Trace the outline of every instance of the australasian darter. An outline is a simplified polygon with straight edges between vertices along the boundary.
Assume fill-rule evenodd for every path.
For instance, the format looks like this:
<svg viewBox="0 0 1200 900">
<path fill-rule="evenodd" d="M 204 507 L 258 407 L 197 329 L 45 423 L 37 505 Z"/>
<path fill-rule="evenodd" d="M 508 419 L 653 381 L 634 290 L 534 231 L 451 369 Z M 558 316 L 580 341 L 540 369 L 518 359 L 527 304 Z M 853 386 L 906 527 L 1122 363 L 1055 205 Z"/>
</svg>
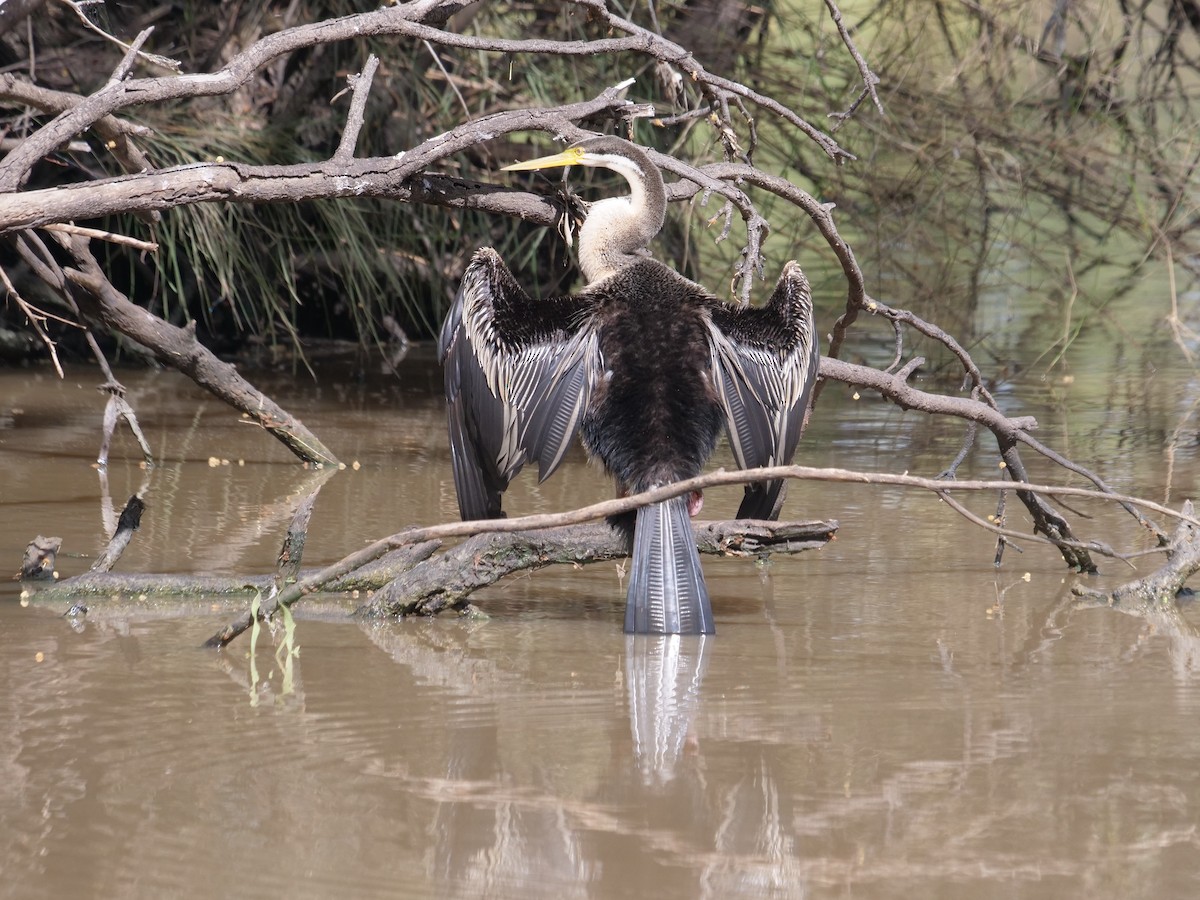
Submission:
<svg viewBox="0 0 1200 900">
<path fill-rule="evenodd" d="M 525 462 L 537 461 L 542 481 L 559 466 L 577 431 L 589 455 L 600 462 L 624 492 L 638 492 L 700 474 L 723 427 L 740 468 L 791 463 L 819 366 L 808 282 L 797 263 L 788 261 L 766 307 L 740 307 L 724 302 L 644 252 L 664 223 L 666 197 L 662 175 L 640 148 L 617 137 L 594 137 L 558 154 L 508 166 L 507 171 L 579 166 L 610 168 L 629 181 L 631 195 L 593 202 L 579 231 L 579 263 L 588 285 L 576 294 L 536 300 L 526 294 L 493 248 L 476 251 L 440 334 L 439 355 L 444 365 L 453 471 L 462 519 L 502 517 L 501 494 Z M 637 510 L 624 631 L 634 633 L 713 633 L 712 612 L 689 519 L 701 505 L 699 496 L 682 496 Z M 784 480 L 747 485 L 738 518 L 775 519 L 784 498 Z"/>
</svg>

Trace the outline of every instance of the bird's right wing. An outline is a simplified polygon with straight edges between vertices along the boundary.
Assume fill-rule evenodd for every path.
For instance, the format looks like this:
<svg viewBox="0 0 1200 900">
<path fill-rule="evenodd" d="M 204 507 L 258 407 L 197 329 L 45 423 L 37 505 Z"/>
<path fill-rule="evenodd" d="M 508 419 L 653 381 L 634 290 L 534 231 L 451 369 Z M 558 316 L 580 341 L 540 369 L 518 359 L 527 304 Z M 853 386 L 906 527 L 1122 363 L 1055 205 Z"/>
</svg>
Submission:
<svg viewBox="0 0 1200 900">
<path fill-rule="evenodd" d="M 725 413 L 727 435 L 739 468 L 791 464 L 819 369 L 819 354 L 809 285 L 797 262 L 788 262 L 768 303 L 762 308 L 717 306 L 712 317 L 713 370 L 715 385 Z M 783 480 L 747 485 L 738 518 L 777 519 L 787 486 Z"/>
<path fill-rule="evenodd" d="M 440 333 L 439 358 L 443 364 L 454 477 L 462 519 L 501 517 L 501 494 L 526 461 L 537 460 L 541 479 L 548 477 L 560 463 L 575 434 L 588 401 L 598 358 L 596 335 L 587 325 L 587 301 L 570 297 L 533 300 L 522 290 L 498 254 L 488 247 L 477 252 L 466 270 L 458 293 Z"/>
</svg>

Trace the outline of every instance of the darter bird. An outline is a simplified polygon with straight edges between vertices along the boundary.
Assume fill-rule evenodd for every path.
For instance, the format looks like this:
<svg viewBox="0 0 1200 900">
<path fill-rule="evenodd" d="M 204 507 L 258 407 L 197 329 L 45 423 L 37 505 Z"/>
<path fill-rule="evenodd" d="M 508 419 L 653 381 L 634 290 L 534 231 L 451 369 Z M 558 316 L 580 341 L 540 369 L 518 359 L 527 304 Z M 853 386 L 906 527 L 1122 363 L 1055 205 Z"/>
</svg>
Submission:
<svg viewBox="0 0 1200 900">
<path fill-rule="evenodd" d="M 638 146 L 609 136 L 587 139 L 557 154 L 504 167 L 510 171 L 572 166 L 604 167 L 626 178 L 631 194 L 592 202 L 579 231 L 579 264 L 588 285 L 575 294 L 534 300 L 523 290 L 495 249 L 483 248 L 474 254 L 440 334 L 439 357 L 444 366 L 453 472 L 462 519 L 502 517 L 501 494 L 524 464 L 536 460 L 542 481 L 557 469 L 577 432 L 590 456 L 615 478 L 621 492 L 638 492 L 699 475 L 724 428 L 739 468 L 791 463 L 819 367 L 809 284 L 796 261 L 788 262 L 766 306 L 755 308 L 726 303 L 645 252 L 663 225 L 667 200 L 662 175 Z M 636 514 L 624 631 L 631 633 L 713 633 L 713 615 L 690 522 L 703 501 L 696 492 L 640 508 Z M 787 485 L 781 480 L 747 485 L 738 518 L 776 519 Z"/>
</svg>

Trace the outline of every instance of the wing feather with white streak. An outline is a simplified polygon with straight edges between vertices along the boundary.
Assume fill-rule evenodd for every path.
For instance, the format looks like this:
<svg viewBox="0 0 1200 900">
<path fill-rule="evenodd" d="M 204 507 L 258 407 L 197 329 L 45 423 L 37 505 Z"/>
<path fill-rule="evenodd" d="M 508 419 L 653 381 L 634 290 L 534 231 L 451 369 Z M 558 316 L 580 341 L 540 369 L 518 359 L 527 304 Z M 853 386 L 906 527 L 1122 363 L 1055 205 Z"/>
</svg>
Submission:
<svg viewBox="0 0 1200 900">
<path fill-rule="evenodd" d="M 498 254 L 486 247 L 474 255 L 440 334 L 439 357 L 444 367 L 453 471 L 462 519 L 501 517 L 501 494 L 526 462 L 537 460 L 542 480 L 556 469 L 574 437 L 589 399 L 598 360 L 597 336 L 588 325 L 588 300 L 566 296 L 535 301 L 522 290 Z"/>
<path fill-rule="evenodd" d="M 737 308 L 721 304 L 712 316 L 713 379 L 725 413 L 726 431 L 739 468 L 791 464 L 818 372 L 819 358 L 809 285 L 798 263 L 788 262 L 767 305 L 760 308 Z M 785 494 L 786 482 L 781 480 L 747 485 L 738 518 L 777 519 Z"/>
</svg>

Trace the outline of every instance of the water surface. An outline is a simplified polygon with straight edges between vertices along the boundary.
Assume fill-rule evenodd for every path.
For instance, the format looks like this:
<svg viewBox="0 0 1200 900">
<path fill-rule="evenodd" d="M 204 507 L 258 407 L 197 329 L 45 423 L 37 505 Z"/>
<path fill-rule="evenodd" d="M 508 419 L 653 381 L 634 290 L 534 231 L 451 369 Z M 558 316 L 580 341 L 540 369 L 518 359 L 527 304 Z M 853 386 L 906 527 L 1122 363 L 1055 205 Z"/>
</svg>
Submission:
<svg viewBox="0 0 1200 900">
<path fill-rule="evenodd" d="M 793 484 L 787 513 L 840 520 L 841 532 L 825 550 L 770 561 L 705 559 L 719 633 L 710 639 L 629 639 L 620 633 L 624 587 L 616 564 L 522 574 L 478 595 L 489 618 L 359 625 L 333 606 L 297 607 L 299 655 L 287 659 L 262 635 L 252 659 L 246 636 L 218 655 L 198 646 L 237 612 L 225 600 L 139 610 L 94 600 L 84 622 L 0 587 L 0 896 L 591 897 L 1188 897 L 1200 891 L 1200 689 L 1196 640 L 1108 610 L 1072 610 L 1069 574 L 1054 551 L 1028 543 L 993 568 L 994 540 L 930 497 L 894 488 Z M 39 532 L 63 537 L 62 575 L 84 571 L 128 494 L 143 489 L 149 510 L 120 570 L 220 574 L 270 571 L 297 498 L 313 478 L 280 446 L 173 373 L 123 373 L 160 466 L 146 473 L 131 441 L 122 438 L 106 480 L 92 467 L 102 406 L 94 371 L 79 368 L 62 383 L 46 372 L 0 372 L 0 551 L 15 571 L 25 542 Z M 326 383 L 259 372 L 254 380 L 307 422 L 351 467 L 323 484 L 305 562 L 323 564 L 410 523 L 452 520 L 456 515 L 434 365 L 418 350 L 399 375 Z M 1034 372 L 1001 392 L 1003 402 L 1042 420 L 1041 438 L 1103 472 L 1120 489 L 1170 501 L 1195 492 L 1197 468 L 1190 369 L 1147 364 L 1159 351 L 1147 346 L 1138 363 L 1093 380 Z M 962 427 L 927 420 L 834 385 L 824 393 L 801 457 L 813 464 L 936 475 L 959 449 Z M 511 490 L 510 510 L 560 510 L 609 495 L 605 480 L 576 456 L 544 486 L 525 478 Z M 1097 504 L 1078 504 L 1093 520 L 1074 519 L 1081 532 L 1127 548 L 1143 541 L 1124 514 Z M 983 440 L 959 475 L 993 477 L 995 448 Z M 737 490 L 709 493 L 705 514 L 732 514 Z M 1128 577 L 1125 565 L 1103 560 L 1097 587 Z M 980 514 L 995 511 L 991 496 L 967 500 Z M 1029 528 L 1010 502 L 1011 525 Z M 1061 477 L 1039 462 L 1037 477 Z"/>
</svg>

